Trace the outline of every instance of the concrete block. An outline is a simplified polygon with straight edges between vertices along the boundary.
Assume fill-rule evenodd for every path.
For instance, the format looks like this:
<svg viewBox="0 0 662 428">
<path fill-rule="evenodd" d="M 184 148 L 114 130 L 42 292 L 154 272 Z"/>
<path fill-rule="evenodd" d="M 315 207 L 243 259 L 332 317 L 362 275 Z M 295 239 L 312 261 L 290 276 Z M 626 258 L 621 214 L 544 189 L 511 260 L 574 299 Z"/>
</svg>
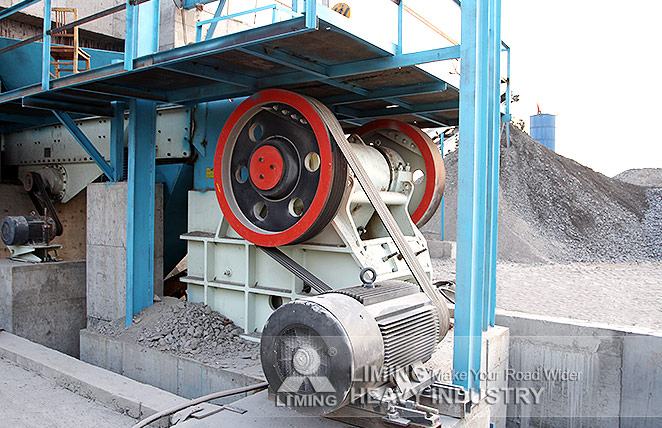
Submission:
<svg viewBox="0 0 662 428">
<path fill-rule="evenodd" d="M 0 258 L 0 291 L 3 297 L 0 301 L 0 328 L 20 336 L 76 357 L 79 355 L 79 331 L 85 326 L 86 312 L 85 281 L 85 262 L 24 263 Z"/>
<path fill-rule="evenodd" d="M 124 318 L 126 313 L 126 280 L 127 182 L 119 183 L 94 183 L 87 186 L 87 276 L 88 322 L 92 325 L 99 322 L 108 322 Z M 155 202 L 154 293 L 163 296 L 163 186 L 157 183 Z"/>
<path fill-rule="evenodd" d="M 427 240 L 428 247 L 430 254 L 430 258 L 449 259 L 456 259 L 456 241 L 439 241 L 437 236 L 433 236 L 427 233 L 424 233 L 424 236 Z"/>
<path fill-rule="evenodd" d="M 647 427 L 662 426 L 662 365 L 662 336 L 654 335 L 626 334 L 624 338 L 624 347 L 622 372 L 622 408 L 624 420 L 621 427 Z"/>
<path fill-rule="evenodd" d="M 122 374 L 139 382 L 146 383 L 161 389 L 175 393 L 177 390 L 178 378 L 178 360 L 175 356 L 165 353 L 159 353 L 158 356 L 150 349 L 137 344 L 124 342 L 122 345 Z"/>
<path fill-rule="evenodd" d="M 86 329 L 80 331 L 80 359 L 95 366 L 104 368 L 118 374 L 123 373 L 122 364 L 122 343 L 90 332 Z"/>
<path fill-rule="evenodd" d="M 87 316 L 92 319 L 109 322 L 124 318 L 126 313 L 126 248 L 120 247 L 88 244 L 87 249 Z"/>
</svg>

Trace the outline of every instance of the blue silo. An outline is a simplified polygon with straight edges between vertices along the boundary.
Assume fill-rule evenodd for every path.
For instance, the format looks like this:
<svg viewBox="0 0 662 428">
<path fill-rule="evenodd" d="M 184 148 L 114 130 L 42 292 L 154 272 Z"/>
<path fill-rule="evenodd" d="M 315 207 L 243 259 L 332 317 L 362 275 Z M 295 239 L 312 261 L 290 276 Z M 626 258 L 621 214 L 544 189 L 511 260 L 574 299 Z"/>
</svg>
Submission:
<svg viewBox="0 0 662 428">
<path fill-rule="evenodd" d="M 555 115 L 538 113 L 540 114 L 530 116 L 530 127 L 531 137 L 546 147 L 555 152 Z"/>
</svg>

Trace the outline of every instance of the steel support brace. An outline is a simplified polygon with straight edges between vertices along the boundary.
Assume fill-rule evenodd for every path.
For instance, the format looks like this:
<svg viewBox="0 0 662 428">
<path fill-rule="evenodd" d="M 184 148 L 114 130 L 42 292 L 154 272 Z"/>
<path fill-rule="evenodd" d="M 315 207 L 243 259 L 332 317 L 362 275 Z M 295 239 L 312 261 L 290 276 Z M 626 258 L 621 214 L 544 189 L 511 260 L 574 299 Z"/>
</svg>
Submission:
<svg viewBox="0 0 662 428">
<path fill-rule="evenodd" d="M 101 170 L 110 180 L 114 180 L 114 175 L 113 168 L 109 165 L 101 154 L 85 135 L 83 133 L 67 112 L 54 110 L 53 113 L 62 124 L 72 135 L 90 157 Z"/>
<path fill-rule="evenodd" d="M 25 0 L 12 6 L 6 8 L 0 11 L 0 20 L 4 19 L 21 10 L 27 7 L 40 1 L 41 0 Z"/>
<path fill-rule="evenodd" d="M 211 22 L 205 37 L 205 40 L 208 40 L 212 38 L 218 23 L 218 21 L 215 21 Z M 220 17 L 223 9 L 226 3 L 226 0 L 220 0 L 217 8 L 214 15 L 214 19 Z M 199 40 L 199 37 L 195 39 Z"/>
<path fill-rule="evenodd" d="M 43 91 L 48 91 L 50 86 L 50 59 L 51 37 L 48 32 L 51 28 L 51 0 L 44 0 L 43 36 L 42 53 L 42 65 L 41 86 Z"/>
<path fill-rule="evenodd" d="M 496 287 L 496 259 L 497 247 L 498 213 L 499 166 L 500 158 L 500 60 L 501 40 L 500 27 L 501 15 L 500 0 L 489 0 L 489 62 L 488 66 L 489 78 L 488 101 L 488 111 L 489 127 L 487 153 L 487 172 L 488 176 L 487 185 L 486 222 L 485 273 L 484 301 L 482 329 L 486 330 L 495 323 Z"/>
<path fill-rule="evenodd" d="M 489 0 L 464 0 L 461 7 L 462 19 L 460 56 L 462 65 L 460 88 L 460 145 L 458 166 L 457 262 L 453 373 L 455 384 L 477 392 L 480 386 L 481 348 L 483 303 L 483 290 L 485 286 L 485 267 L 487 180 L 487 172 L 489 84 L 490 80 L 488 68 L 489 36 Z"/>
<path fill-rule="evenodd" d="M 155 149 L 156 105 L 153 101 L 139 100 L 131 100 L 129 104 L 128 178 L 127 207 L 126 310 L 126 325 L 131 325 L 134 315 L 153 303 L 154 287 L 154 226 L 155 204 Z"/>
</svg>

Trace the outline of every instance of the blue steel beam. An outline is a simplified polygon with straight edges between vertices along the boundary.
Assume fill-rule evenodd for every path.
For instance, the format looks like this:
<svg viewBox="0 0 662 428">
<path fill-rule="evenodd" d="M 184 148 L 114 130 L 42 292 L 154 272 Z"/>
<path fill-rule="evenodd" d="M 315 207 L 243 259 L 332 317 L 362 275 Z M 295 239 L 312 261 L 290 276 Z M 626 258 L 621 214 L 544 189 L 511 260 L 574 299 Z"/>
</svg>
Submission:
<svg viewBox="0 0 662 428">
<path fill-rule="evenodd" d="M 218 21 L 215 21 L 211 22 L 207 32 L 205 36 L 205 40 L 208 40 L 212 38 L 214 33 L 217 26 Z M 220 17 L 223 9 L 226 3 L 226 0 L 220 0 L 217 8 L 214 15 L 214 19 Z"/>
<path fill-rule="evenodd" d="M 370 110 L 359 110 L 343 106 L 336 106 L 332 108 L 333 112 L 356 118 L 374 118 L 399 115 L 404 114 L 429 113 L 458 110 L 458 102 L 454 100 L 450 101 L 445 101 L 436 103 L 416 105 L 409 109 L 408 108 L 398 107 Z"/>
<path fill-rule="evenodd" d="M 435 124 L 439 127 L 445 127 L 449 125 L 447 124 L 446 124 L 438 119 L 434 118 L 431 114 L 427 113 L 415 113 L 414 116 L 423 120 L 431 122 Z"/>
<path fill-rule="evenodd" d="M 39 116 L 26 114 L 16 113 L 0 113 L 0 122 L 9 122 L 26 124 L 31 125 L 43 125 L 53 123 L 52 119 L 46 116 L 43 117 Z"/>
<path fill-rule="evenodd" d="M 42 0 L 24 0 L 12 6 L 6 8 L 0 11 L 0 20 L 8 17 L 24 8 L 41 1 Z"/>
<path fill-rule="evenodd" d="M 101 170 L 110 180 L 114 180 L 114 172 L 112 168 L 96 148 L 84 134 L 70 116 L 67 112 L 54 110 L 53 113 L 62 124 L 72 135 L 90 157 Z"/>
<path fill-rule="evenodd" d="M 257 87 L 258 79 L 245 74 L 224 70 L 198 63 L 183 62 L 159 67 L 162 68 L 193 76 L 230 84 L 249 88 L 253 88 Z"/>
<path fill-rule="evenodd" d="M 44 0 L 43 36 L 42 53 L 42 62 L 41 85 L 42 91 L 48 91 L 50 82 L 50 59 L 51 37 L 49 33 L 51 26 L 51 0 Z"/>
<path fill-rule="evenodd" d="M 488 92 L 489 80 L 488 65 L 489 15 L 488 0 L 463 0 L 461 8 L 461 57 L 462 69 L 460 87 L 460 145 L 458 165 L 458 188 L 456 286 L 456 294 L 453 365 L 454 383 L 467 389 L 478 391 L 480 386 L 481 348 L 483 302 L 486 205 L 487 195 L 487 178 L 486 174 L 488 129 Z"/>
<path fill-rule="evenodd" d="M 326 73 L 328 78 L 335 79 L 343 77 L 380 71 L 397 68 L 406 67 L 433 62 L 459 58 L 460 52 L 460 46 L 447 47 L 406 54 L 390 56 L 366 60 L 362 60 L 344 64 L 340 64 L 326 67 Z M 261 85 L 265 87 L 272 86 L 276 86 L 293 83 L 301 83 L 317 80 L 313 77 L 301 72 L 294 72 L 277 76 L 261 79 Z"/>
<path fill-rule="evenodd" d="M 129 116 L 127 217 L 126 308 L 126 325 L 131 325 L 134 315 L 153 303 L 154 287 L 154 224 L 155 202 L 155 156 L 156 106 L 154 102 L 143 100 L 132 100 L 129 104 Z"/>
<path fill-rule="evenodd" d="M 191 9 L 195 7 L 200 4 L 201 5 L 202 5 L 213 2 L 218 0 L 183 0 L 182 8 L 187 9 Z"/>
<path fill-rule="evenodd" d="M 352 94 L 331 96 L 319 99 L 320 101 L 328 105 L 340 105 L 358 102 L 370 101 L 396 97 L 402 97 L 435 93 L 446 90 L 447 86 L 445 82 L 434 82 L 436 83 L 415 85 L 393 88 L 387 88 L 368 92 L 364 95 L 356 95 Z"/>
</svg>

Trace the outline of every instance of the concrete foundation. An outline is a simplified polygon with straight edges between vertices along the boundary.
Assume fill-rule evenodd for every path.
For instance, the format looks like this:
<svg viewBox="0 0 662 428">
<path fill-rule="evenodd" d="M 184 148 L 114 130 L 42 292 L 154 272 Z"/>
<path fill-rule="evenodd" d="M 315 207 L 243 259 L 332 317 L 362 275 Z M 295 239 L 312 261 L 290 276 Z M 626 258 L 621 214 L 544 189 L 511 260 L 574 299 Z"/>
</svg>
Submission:
<svg viewBox="0 0 662 428">
<path fill-rule="evenodd" d="M 146 384 L 151 385 L 185 398 L 195 398 L 215 392 L 246 386 L 264 381 L 260 361 L 251 361 L 250 365 L 238 358 L 244 367 L 240 369 L 219 367 L 180 357 L 119 339 L 106 336 L 84 329 L 80 334 L 80 358 L 84 361 Z M 237 401 L 237 396 L 227 398 L 226 402 Z"/>
<path fill-rule="evenodd" d="M 127 182 L 119 183 L 95 183 L 88 185 L 87 192 L 87 315 L 90 325 L 126 318 L 126 252 L 127 230 Z M 155 212 L 154 293 L 159 296 L 163 296 L 163 186 L 157 183 L 156 190 Z"/>
<path fill-rule="evenodd" d="M 662 424 L 662 333 L 632 328 L 623 328 L 574 320 L 501 311 L 497 313 L 497 324 L 508 326 L 511 332 L 508 383 L 509 388 L 533 389 L 540 391 L 540 399 L 533 402 L 509 402 L 508 407 L 508 427 L 532 427 L 550 428 L 591 427 L 601 428 L 658 427 Z"/>
<path fill-rule="evenodd" d="M 86 324 L 85 261 L 42 263 L 29 263 L 0 259 L 0 328 L 19 336 L 75 357 L 79 356 L 79 332 Z"/>
</svg>

